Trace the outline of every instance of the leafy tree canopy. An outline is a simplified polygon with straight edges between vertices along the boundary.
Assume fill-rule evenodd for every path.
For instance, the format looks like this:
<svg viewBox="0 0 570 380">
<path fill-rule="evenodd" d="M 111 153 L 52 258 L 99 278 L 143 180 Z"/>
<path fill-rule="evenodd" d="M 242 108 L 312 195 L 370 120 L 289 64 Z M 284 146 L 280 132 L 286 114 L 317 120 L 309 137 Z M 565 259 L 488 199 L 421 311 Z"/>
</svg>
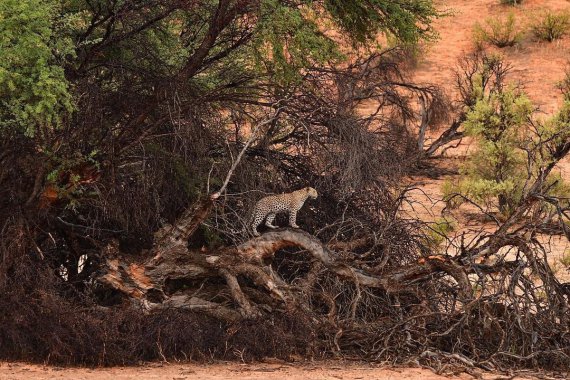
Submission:
<svg viewBox="0 0 570 380">
<path fill-rule="evenodd" d="M 46 130 L 59 126 L 65 114 L 73 109 L 73 103 L 68 81 L 65 79 L 63 66 L 65 55 L 73 55 L 73 47 L 71 39 L 62 33 L 67 26 L 66 15 L 61 14 L 62 9 L 58 7 L 59 2 L 53 1 L 32 0 L 28 1 L 6 0 L 0 3 L 0 50 L 2 57 L 0 61 L 0 131 L 9 128 L 17 129 L 32 137 L 38 128 Z"/>
<path fill-rule="evenodd" d="M 118 69 L 131 71 L 127 83 L 134 85 L 144 80 L 148 85 L 137 89 L 143 95 L 153 96 L 147 74 L 179 80 L 184 76 L 195 79 L 202 90 L 208 91 L 233 81 L 246 76 L 270 77 L 277 82 L 287 83 L 299 79 L 302 69 L 341 59 L 337 41 L 324 31 L 328 25 L 342 31 L 344 35 L 359 43 L 373 42 L 378 33 L 389 35 L 403 43 L 414 44 L 433 35 L 430 22 L 439 15 L 430 0 L 367 1 L 311 0 L 296 2 L 273 0 L 251 1 L 206 1 L 196 2 L 77 0 L 63 2 L 52 0 L 34 0 L 23 2 L 7 0 L 0 5 L 0 48 L 3 57 L 0 67 L 1 126 L 16 129 L 31 137 L 40 129 L 50 130 L 59 126 L 74 106 L 73 84 L 97 66 L 96 77 L 106 82 L 106 90 L 114 91 L 122 85 L 113 72 Z M 226 81 L 222 84 L 220 77 L 221 71 Z"/>
</svg>

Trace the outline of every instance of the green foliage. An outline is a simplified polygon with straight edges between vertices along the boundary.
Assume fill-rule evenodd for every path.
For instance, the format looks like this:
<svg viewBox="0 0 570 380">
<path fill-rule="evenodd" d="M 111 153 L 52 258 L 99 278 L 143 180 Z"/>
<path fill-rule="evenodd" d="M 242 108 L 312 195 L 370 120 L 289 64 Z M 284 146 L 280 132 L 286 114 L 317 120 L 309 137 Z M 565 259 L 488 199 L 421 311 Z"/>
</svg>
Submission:
<svg viewBox="0 0 570 380">
<path fill-rule="evenodd" d="M 532 30 L 534 34 L 538 39 L 550 42 L 563 37 L 567 32 L 570 26 L 570 15 L 566 12 L 554 13 L 550 11 L 546 11 L 532 26 Z"/>
<path fill-rule="evenodd" d="M 0 130 L 17 130 L 23 132 L 28 136 L 33 136 L 40 129 L 46 131 L 60 126 L 65 115 L 73 110 L 73 103 L 62 65 L 66 56 L 73 55 L 71 39 L 65 36 L 65 31 L 73 22 L 73 16 L 58 17 L 58 2 L 37 0 L 22 1 L 14 0 L 3 0 L 0 4 L 0 51 L 2 56 L 0 63 Z"/>
<path fill-rule="evenodd" d="M 460 206 L 464 201 L 458 196 L 463 193 L 459 187 L 458 183 L 454 179 L 448 178 L 443 183 L 441 187 L 442 195 L 447 207 L 454 209 Z"/>
<path fill-rule="evenodd" d="M 497 142 L 495 141 L 514 140 L 518 135 L 517 128 L 526 122 L 533 111 L 533 107 L 529 99 L 522 93 L 513 89 L 507 89 L 503 91 L 491 93 L 488 97 L 483 98 L 478 101 L 473 109 L 467 116 L 465 127 L 467 134 L 476 136 L 481 135 L 487 140 Z"/>
<path fill-rule="evenodd" d="M 525 129 L 533 111 L 533 106 L 525 95 L 513 89 L 506 89 L 501 92 L 494 92 L 486 96 L 482 95 L 473 108 L 467 115 L 467 119 L 464 124 L 466 134 L 473 137 L 477 143 L 477 150 L 472 153 L 460 171 L 463 177 L 452 190 L 449 185 L 443 190 L 449 196 L 455 191 L 477 202 L 481 202 L 490 206 L 496 201 L 499 209 L 503 214 L 508 215 L 515 204 L 520 200 L 523 190 L 525 174 L 525 158 L 522 151 L 519 147 L 525 136 Z"/>
<path fill-rule="evenodd" d="M 565 266 L 565 267 L 570 268 L 570 250 L 566 250 L 563 255 L 560 259 L 560 263 Z"/>
<path fill-rule="evenodd" d="M 335 21 L 357 41 L 363 42 L 369 39 L 373 39 L 378 32 L 394 36 L 400 41 L 407 44 L 415 44 L 421 39 L 430 39 L 436 36 L 435 32 L 431 29 L 430 24 L 433 19 L 442 15 L 435 8 L 431 0 L 398 0 L 394 1 L 380 0 L 326 0 L 325 7 Z"/>
<path fill-rule="evenodd" d="M 208 247 L 208 248 L 213 249 L 223 245 L 223 240 L 219 233 L 215 230 L 212 228 L 205 226 L 203 226 L 204 239 Z"/>
<path fill-rule="evenodd" d="M 49 151 L 45 151 L 50 171 L 47 174 L 45 180 L 46 184 L 57 192 L 57 198 L 63 201 L 66 209 L 75 209 L 81 204 L 81 200 L 90 197 L 96 196 L 97 191 L 86 191 L 81 182 L 90 178 L 83 178 L 82 175 L 94 175 L 94 171 L 100 169 L 100 164 L 97 158 L 99 151 L 95 150 L 85 155 L 78 154 L 71 156 L 63 157 Z M 82 170 L 89 168 L 93 170 Z"/>
<path fill-rule="evenodd" d="M 558 114 L 545 122 L 533 119 L 534 107 L 524 93 L 515 89 L 499 86 L 484 89 L 482 78 L 489 78 L 485 73 L 490 66 L 484 63 L 479 72 L 473 75 L 474 81 L 473 96 L 476 101 L 474 105 L 469 107 L 464 125 L 466 134 L 472 137 L 477 144 L 477 148 L 468 158 L 460 170 L 462 177 L 458 182 L 446 182 L 442 189 L 450 207 L 456 207 L 462 203 L 465 197 L 491 208 L 497 208 L 503 216 L 509 216 L 528 190 L 527 185 L 538 178 L 540 171 L 555 159 L 555 151 L 554 147 L 570 139 L 570 101 L 566 100 Z M 558 174 L 551 172 L 545 180 L 545 187 L 550 196 L 566 197 L 570 196 L 570 187 Z M 498 57 L 487 61 L 493 63 Z"/>
<path fill-rule="evenodd" d="M 550 195 L 564 199 L 570 199 L 570 183 L 566 182 L 560 173 L 555 173 L 550 174 L 546 182 L 546 186 L 548 189 L 549 196 Z"/>
<path fill-rule="evenodd" d="M 325 2 L 324 10 L 310 2 L 305 7 L 292 7 L 279 0 L 263 0 L 261 4 L 260 13 L 256 36 L 254 40 L 254 55 L 261 64 L 257 67 L 268 71 L 278 80 L 290 81 L 298 79 L 302 68 L 311 67 L 325 63 L 337 62 L 345 57 L 340 52 L 338 42 L 322 31 L 322 24 L 340 28 L 350 40 L 357 44 L 375 43 L 377 34 L 381 33 L 396 40 L 399 44 L 415 45 L 421 40 L 429 40 L 435 38 L 436 34 L 431 27 L 432 20 L 442 15 L 435 9 L 431 0 L 405 0 L 391 1 L 381 0 L 365 1 L 329 0 Z"/>
<path fill-rule="evenodd" d="M 570 67 L 566 68 L 565 76 L 562 80 L 557 83 L 556 86 L 560 91 L 563 95 L 565 102 L 570 100 Z"/>
<path fill-rule="evenodd" d="M 544 123 L 540 125 L 539 132 L 543 140 L 549 141 L 553 144 L 559 144 L 569 140 L 570 138 L 570 99 L 565 99 L 561 108 L 555 115 Z M 542 160 L 546 161 L 550 158 L 548 155 Z M 541 162 L 541 164 L 547 163 L 549 162 Z"/>
<path fill-rule="evenodd" d="M 514 6 L 519 5 L 524 1 L 522 0 L 500 0 L 501 4 L 509 5 Z"/>
<path fill-rule="evenodd" d="M 522 29 L 518 25 L 514 14 L 510 13 L 506 18 L 498 17 L 489 18 L 485 20 L 485 25 L 483 25 L 476 23 L 474 27 L 474 39 L 477 44 L 489 43 L 500 48 L 513 46 L 522 40 L 523 33 Z"/>
<path fill-rule="evenodd" d="M 450 233 L 456 230 L 457 226 L 457 221 L 451 218 L 445 218 L 441 217 L 443 218 L 439 218 L 428 226 L 426 230 L 426 238 L 428 245 L 435 248 L 439 246 L 448 238 Z"/>
<path fill-rule="evenodd" d="M 169 18 L 135 35 L 130 41 L 119 44 L 109 52 L 109 59 L 114 60 L 116 59 L 122 62 L 130 62 L 143 70 L 156 73 L 156 75 L 166 76 L 175 74 L 184 64 L 190 54 L 189 47 L 184 47 L 184 40 L 179 37 L 181 33 L 181 29 L 179 25 L 179 21 L 184 19 L 181 13 L 174 12 Z M 93 36 L 93 43 L 96 43 L 100 35 L 104 31 L 100 31 Z M 141 47 L 150 52 L 149 54 L 139 54 Z M 123 32 L 128 33 L 130 29 Z"/>
<path fill-rule="evenodd" d="M 162 19 L 158 16 L 166 9 L 160 6 L 141 8 L 146 10 L 130 12 L 127 18 L 118 20 L 117 14 L 139 6 L 121 2 L 102 2 L 39 0 L 22 1 L 6 0 L 0 3 L 0 50 L 2 54 L 0 65 L 0 126 L 4 131 L 8 128 L 33 136 L 39 131 L 48 132 L 61 126 L 75 107 L 70 85 L 64 74 L 64 66 L 75 69 L 84 64 L 84 58 L 100 60 L 111 64 L 101 64 L 98 70 L 103 89 L 110 92 L 120 89 L 122 85 L 113 73 L 114 68 L 120 67 L 134 72 L 151 74 L 155 77 L 175 75 L 198 48 L 208 30 L 204 23 L 211 17 L 216 2 L 207 2 L 189 12 L 182 7 Z M 243 72 L 260 77 L 268 74 L 277 81 L 287 83 L 299 79 L 304 68 L 342 60 L 338 43 L 322 32 L 320 26 L 324 19 L 343 29 L 351 39 L 362 43 L 373 41 L 377 32 L 381 32 L 395 37 L 399 42 L 412 44 L 434 36 L 430 23 L 438 14 L 431 0 L 365 1 L 328 0 L 322 6 L 312 2 L 299 6 L 276 0 L 262 0 L 258 7 L 244 8 L 249 21 L 253 24 L 251 43 L 237 44 L 239 48 L 229 54 L 223 65 L 211 65 L 210 71 L 196 79 L 205 91 L 225 83 L 220 77 L 220 71 L 227 75 L 233 71 L 236 77 L 244 77 Z M 227 43 L 214 44 L 209 53 L 210 58 L 227 48 Z M 235 25 L 223 25 L 229 31 L 221 35 L 220 40 L 240 27 L 235 20 Z M 127 82 L 133 86 L 146 78 L 130 75 Z M 150 95 L 151 87 L 141 86 L 140 95 Z M 148 25 L 137 30 L 137 25 Z M 155 17 L 161 21 L 150 22 Z"/>
<path fill-rule="evenodd" d="M 258 30 L 257 37 L 254 41 L 255 55 L 261 65 L 257 65 L 260 70 L 266 70 L 278 80 L 283 80 L 287 82 L 300 78 L 298 75 L 301 69 L 334 60 L 338 60 L 342 57 L 336 44 L 319 30 L 314 19 L 307 17 L 307 12 L 303 12 L 303 9 L 290 7 L 277 0 L 266 0 L 261 3 L 260 18 L 257 28 Z"/>
</svg>

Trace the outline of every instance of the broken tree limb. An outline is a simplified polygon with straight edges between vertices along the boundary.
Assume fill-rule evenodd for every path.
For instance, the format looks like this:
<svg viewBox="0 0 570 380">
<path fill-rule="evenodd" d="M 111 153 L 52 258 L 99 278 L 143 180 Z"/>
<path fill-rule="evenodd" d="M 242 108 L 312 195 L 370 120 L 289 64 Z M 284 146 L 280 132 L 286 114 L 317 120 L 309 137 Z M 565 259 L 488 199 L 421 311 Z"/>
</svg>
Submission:
<svg viewBox="0 0 570 380">
<path fill-rule="evenodd" d="M 281 229 L 266 233 L 235 247 L 224 247 L 213 252 L 188 250 L 182 240 L 175 246 L 176 239 L 170 240 L 172 244 L 158 244 L 154 249 L 160 256 L 159 260 L 155 257 L 146 263 L 138 264 L 121 263 L 118 259 L 118 245 L 110 245 L 106 248 L 108 257 L 106 271 L 98 278 L 99 282 L 145 305 L 151 311 L 167 307 L 203 311 L 208 314 L 227 321 L 234 321 L 241 318 L 256 318 L 265 309 L 281 305 L 298 306 L 307 303 L 302 294 L 311 290 L 306 288 L 300 293 L 284 281 L 267 264 L 279 250 L 289 247 L 295 247 L 309 253 L 318 264 L 322 271 L 326 271 L 361 288 L 376 288 L 391 293 L 405 292 L 435 273 L 447 274 L 457 282 L 459 299 L 466 302 L 472 298 L 472 292 L 465 268 L 448 256 L 436 256 L 424 258 L 416 263 L 396 268 L 381 274 L 370 272 L 342 259 L 316 237 L 298 229 Z M 247 294 L 257 294 L 261 291 L 268 295 L 264 300 L 272 305 L 258 305 Z M 196 294 L 188 295 L 188 287 L 197 288 Z M 168 285 L 177 281 L 187 284 L 179 287 Z M 220 301 L 224 296 L 227 301 Z M 204 294 L 198 298 L 197 293 Z"/>
<path fill-rule="evenodd" d="M 424 157 L 431 157 L 441 148 L 445 146 L 454 141 L 461 140 L 465 136 L 464 132 L 459 130 L 465 118 L 461 117 L 453 121 L 449 128 L 442 133 L 440 135 L 436 140 L 431 143 L 429 147 L 425 148 L 423 151 Z"/>
<path fill-rule="evenodd" d="M 219 198 L 223 194 L 226 189 L 233 174 L 237 166 L 240 162 L 244 154 L 255 139 L 257 135 L 258 130 L 263 126 L 271 123 L 278 119 L 279 116 L 283 110 L 283 107 L 278 107 L 275 111 L 273 116 L 261 122 L 254 126 L 250 135 L 248 139 L 236 158 L 228 172 L 224 181 L 220 189 L 216 192 L 211 195 L 210 199 L 214 200 Z M 276 102 L 275 105 L 279 105 L 279 102 Z"/>
<path fill-rule="evenodd" d="M 176 294 L 161 303 L 145 303 L 146 309 L 152 311 L 172 308 L 188 310 L 197 312 L 201 312 L 218 319 L 230 322 L 237 322 L 244 317 L 238 312 L 230 308 L 221 305 L 217 303 L 204 300 L 194 296 L 182 294 Z"/>
</svg>

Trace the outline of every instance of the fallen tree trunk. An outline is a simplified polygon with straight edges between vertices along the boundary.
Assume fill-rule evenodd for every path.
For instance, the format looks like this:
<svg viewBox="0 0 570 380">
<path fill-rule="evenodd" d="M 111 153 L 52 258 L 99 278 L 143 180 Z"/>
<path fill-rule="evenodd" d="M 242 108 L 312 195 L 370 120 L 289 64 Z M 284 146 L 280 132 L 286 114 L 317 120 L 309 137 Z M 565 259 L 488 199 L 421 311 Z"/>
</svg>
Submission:
<svg viewBox="0 0 570 380">
<path fill-rule="evenodd" d="M 228 321 L 257 317 L 265 310 L 283 307 L 306 307 L 300 291 L 286 282 L 265 263 L 273 259 L 276 252 L 285 248 L 295 247 L 310 254 L 316 263 L 338 277 L 359 287 L 378 288 L 392 294 L 404 292 L 417 281 L 437 273 L 446 274 L 454 278 L 459 287 L 459 298 L 464 302 L 472 298 L 471 289 L 465 270 L 449 257 L 443 256 L 427 257 L 416 263 L 380 274 L 367 271 L 341 259 L 337 254 L 315 237 L 301 230 L 285 229 L 271 231 L 237 246 L 221 248 L 213 252 L 205 250 L 188 250 L 184 239 L 179 238 L 182 228 L 172 228 L 175 238 L 162 237 L 153 251 L 154 257 L 146 263 L 124 264 L 119 259 L 118 245 L 112 244 L 107 247 L 107 262 L 106 269 L 97 280 L 102 283 L 124 294 L 148 310 L 167 308 L 180 308 L 201 311 L 214 317 Z M 169 283 L 176 281 L 186 283 L 188 287 L 169 287 Z M 260 289 L 267 297 L 258 297 Z M 251 298 L 262 298 L 261 302 Z M 258 296 L 252 297 L 253 292 Z"/>
</svg>

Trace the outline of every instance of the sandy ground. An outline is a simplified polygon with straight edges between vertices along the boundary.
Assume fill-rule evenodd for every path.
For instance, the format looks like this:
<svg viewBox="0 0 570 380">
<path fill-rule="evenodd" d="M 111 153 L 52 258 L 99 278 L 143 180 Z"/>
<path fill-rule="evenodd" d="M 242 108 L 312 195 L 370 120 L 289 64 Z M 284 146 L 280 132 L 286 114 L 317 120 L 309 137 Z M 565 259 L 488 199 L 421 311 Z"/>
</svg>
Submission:
<svg viewBox="0 0 570 380">
<path fill-rule="evenodd" d="M 464 373 L 451 376 L 440 376 L 428 369 L 412 368 L 380 368 L 367 365 L 337 362 L 315 363 L 304 365 L 276 364 L 244 364 L 226 363 L 206 365 L 190 364 L 152 364 L 136 367 L 119 367 L 94 369 L 82 368 L 69 368 L 51 367 L 18 363 L 0 363 L 0 380 L 27 380 L 62 379 L 85 380 L 144 380 L 148 379 L 191 380 L 202 379 L 206 380 L 237 379 L 265 379 L 312 380 L 339 379 L 354 380 L 358 379 L 413 380 L 474 379 L 471 375 Z M 531 376 L 506 376 L 488 373 L 483 373 L 479 378 L 484 380 L 517 379 L 531 379 Z"/>
<path fill-rule="evenodd" d="M 435 27 L 439 34 L 440 39 L 428 47 L 426 53 L 420 60 L 414 76 L 417 81 L 438 84 L 453 93 L 454 89 L 454 72 L 461 57 L 473 51 L 473 28 L 477 22 L 483 25 L 488 17 L 502 17 L 513 11 L 523 33 L 523 38 L 520 44 L 511 48 L 494 49 L 487 47 L 488 51 L 500 53 L 512 67 L 510 77 L 512 81 L 523 85 L 530 98 L 543 112 L 552 113 L 560 106 L 561 94 L 556 88 L 556 83 L 562 79 L 570 57 L 570 38 L 567 36 L 552 43 L 537 41 L 532 34 L 530 27 L 545 9 L 556 11 L 570 11 L 570 3 L 566 0 L 525 0 L 521 6 L 514 7 L 502 5 L 499 0 L 475 0 L 471 1 L 459 0 L 435 0 L 440 10 L 449 10 L 450 15 L 434 22 Z"/>
</svg>

